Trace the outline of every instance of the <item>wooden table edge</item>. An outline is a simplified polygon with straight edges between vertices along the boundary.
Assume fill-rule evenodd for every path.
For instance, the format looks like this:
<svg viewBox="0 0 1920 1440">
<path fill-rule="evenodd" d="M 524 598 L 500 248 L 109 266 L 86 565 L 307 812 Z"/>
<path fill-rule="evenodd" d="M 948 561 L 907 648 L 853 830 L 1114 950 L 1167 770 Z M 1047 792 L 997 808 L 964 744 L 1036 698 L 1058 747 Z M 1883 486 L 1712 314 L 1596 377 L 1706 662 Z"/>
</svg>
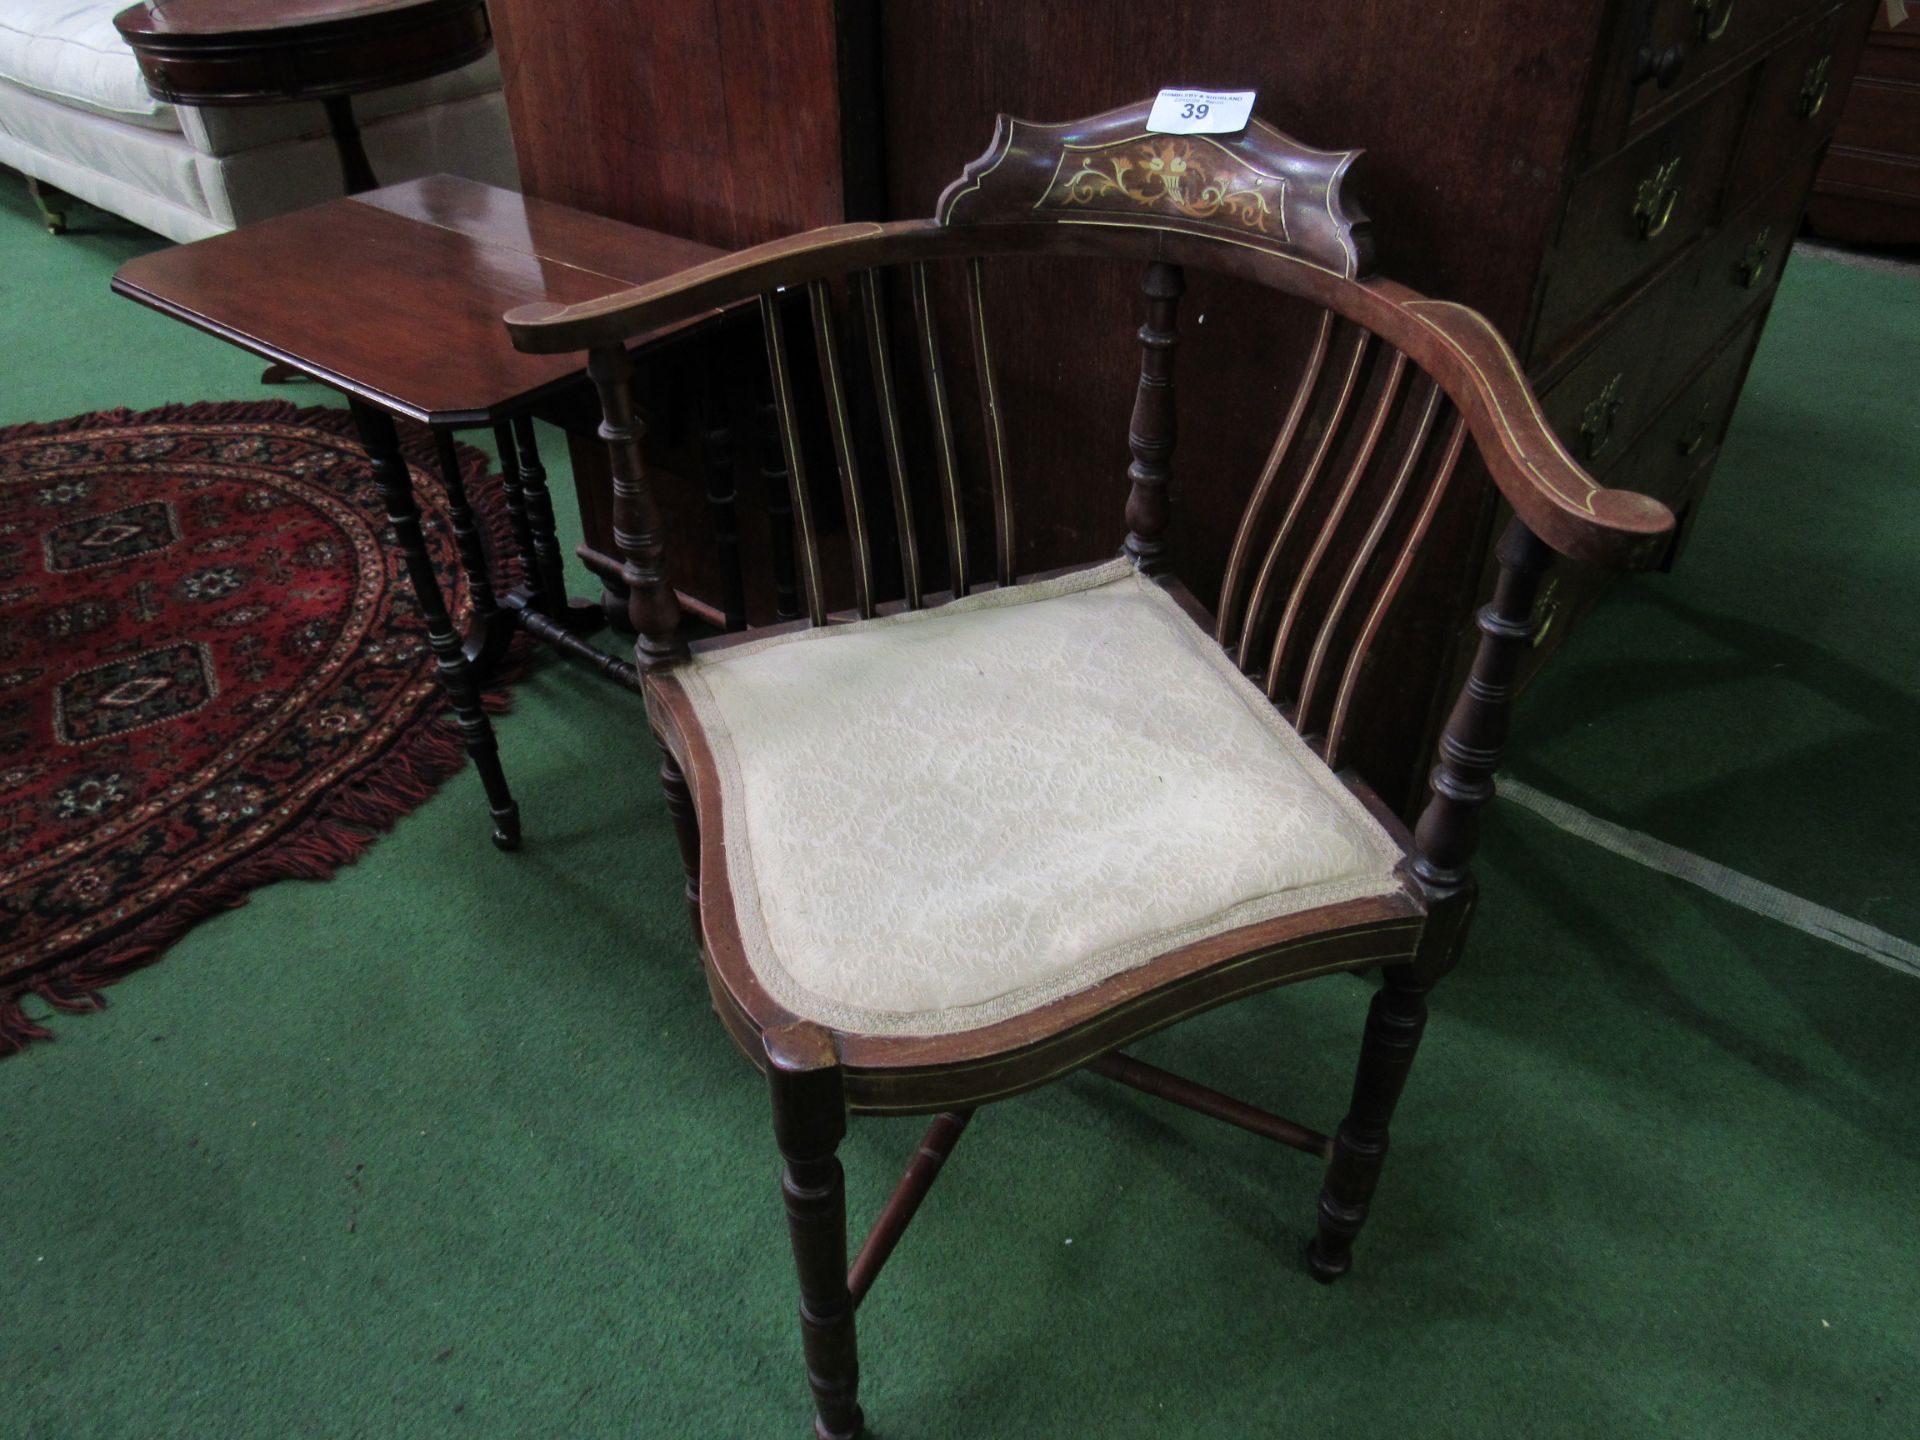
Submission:
<svg viewBox="0 0 1920 1440">
<path fill-rule="evenodd" d="M 109 285 L 113 292 L 273 363 L 284 365 L 345 394 L 367 401 L 393 413 L 436 428 L 459 429 L 476 428 L 498 423 L 577 383 L 586 363 L 585 352 L 580 352 L 580 363 L 555 378 L 479 408 L 436 410 L 425 408 L 339 372 L 147 290 L 116 272 Z M 630 352 L 686 334 L 718 321 L 727 311 L 717 308 L 644 335 L 628 345 Z"/>
</svg>

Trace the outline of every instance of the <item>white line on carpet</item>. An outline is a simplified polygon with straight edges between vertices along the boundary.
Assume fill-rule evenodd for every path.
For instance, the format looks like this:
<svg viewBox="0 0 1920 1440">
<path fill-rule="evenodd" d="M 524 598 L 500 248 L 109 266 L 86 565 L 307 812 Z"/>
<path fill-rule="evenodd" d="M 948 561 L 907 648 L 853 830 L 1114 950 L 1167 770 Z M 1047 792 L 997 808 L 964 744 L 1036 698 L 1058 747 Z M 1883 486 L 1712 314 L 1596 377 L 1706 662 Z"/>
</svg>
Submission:
<svg viewBox="0 0 1920 1440">
<path fill-rule="evenodd" d="M 1609 822 L 1504 775 L 1499 780 L 1499 794 L 1537 814 L 1565 832 L 1705 890 L 1744 909 L 1785 924 L 1920 979 L 1920 947 L 1884 931 L 1639 832 Z"/>
</svg>

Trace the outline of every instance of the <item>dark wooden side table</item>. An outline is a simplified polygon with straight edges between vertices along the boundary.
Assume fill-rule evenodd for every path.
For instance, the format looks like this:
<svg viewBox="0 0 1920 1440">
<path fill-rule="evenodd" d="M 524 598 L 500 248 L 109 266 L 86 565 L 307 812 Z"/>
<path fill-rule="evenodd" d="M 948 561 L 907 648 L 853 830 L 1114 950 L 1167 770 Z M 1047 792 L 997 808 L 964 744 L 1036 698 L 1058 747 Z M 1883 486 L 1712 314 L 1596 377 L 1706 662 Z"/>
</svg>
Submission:
<svg viewBox="0 0 1920 1440">
<path fill-rule="evenodd" d="M 713 259 L 714 249 L 467 180 L 435 176 L 332 202 L 129 261 L 113 278 L 114 291 L 336 388 L 346 394 L 426 621 L 439 675 L 488 796 L 496 845 L 515 848 L 521 828 L 479 688 L 517 627 L 618 683 L 637 689 L 635 669 L 579 638 L 603 620 L 599 604 L 568 601 L 548 488 L 534 442 L 532 410 L 578 382 L 579 357 L 525 355 L 512 348 L 500 316 L 532 300 L 579 303 Z M 419 515 L 394 423 L 399 415 L 427 424 L 434 434 L 461 559 L 474 599 L 474 624 L 464 637 L 455 630 L 421 535 Z M 468 506 L 451 435 L 459 429 L 492 426 L 500 450 L 505 497 L 526 580 L 510 594 L 496 595 L 485 545 Z M 644 342 L 649 352 L 707 324 L 699 320 Z"/>
<path fill-rule="evenodd" d="M 485 0 L 146 0 L 117 14 L 114 24 L 137 57 L 150 90 L 168 103 L 202 106 L 239 106 L 302 100 L 321 100 L 326 110 L 349 195 L 377 186 L 352 110 L 351 95 L 424 79 L 462 67 L 486 55 L 493 44 Z"/>
</svg>

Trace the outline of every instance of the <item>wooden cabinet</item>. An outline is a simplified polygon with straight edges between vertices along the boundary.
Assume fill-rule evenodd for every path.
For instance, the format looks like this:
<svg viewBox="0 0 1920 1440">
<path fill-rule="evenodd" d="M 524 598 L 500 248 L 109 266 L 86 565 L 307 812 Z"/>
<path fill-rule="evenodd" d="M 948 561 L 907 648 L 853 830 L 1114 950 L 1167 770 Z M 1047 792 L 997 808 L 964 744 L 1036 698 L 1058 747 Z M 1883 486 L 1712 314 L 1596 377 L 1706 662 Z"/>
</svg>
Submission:
<svg viewBox="0 0 1920 1440">
<path fill-rule="evenodd" d="M 1608 482 L 1645 487 L 1691 517 L 1697 508 L 1843 90 L 1850 81 L 1875 0 L 1459 0 L 1440 6 L 1377 0 L 1225 0 L 1211 5 L 1149 6 L 1106 0 L 1047 6 L 1024 0 L 797 0 L 762 10 L 763 30 L 734 36 L 703 0 L 561 12 L 524 0 L 492 0 L 510 108 L 530 190 L 717 244 L 743 243 L 829 219 L 928 216 L 941 188 L 984 148 L 999 110 L 1046 122 L 1095 113 L 1175 83 L 1257 88 L 1259 113 L 1311 145 L 1365 148 L 1351 188 L 1373 219 L 1378 272 L 1483 310 L 1517 346 L 1564 441 Z M 1138 278 L 1115 276 L 1109 293 L 1066 300 L 1039 278 L 999 300 L 1032 318 L 1021 346 L 1000 361 L 1008 430 L 1028 433 L 1043 460 L 1019 491 L 1049 549 L 1020 559 L 1034 569 L 1108 552 L 1119 535 L 1088 528 L 1088 486 L 1124 493 L 1126 416 L 1107 413 L 1127 387 Z M 1244 424 L 1209 425 L 1209 414 L 1259 414 L 1287 384 L 1290 330 L 1270 301 L 1215 277 L 1196 277 L 1186 303 L 1172 543 L 1178 568 L 1203 599 L 1217 589 L 1229 528 L 1263 455 Z M 1466 635 L 1498 519 L 1490 491 L 1466 485 L 1435 522 L 1448 560 L 1412 578 L 1400 601 L 1423 617 L 1381 669 L 1398 692 L 1391 715 L 1354 753 L 1358 768 L 1397 806 L 1416 800 L 1453 675 L 1422 646 L 1439 630 Z M 1559 642 L 1602 587 L 1571 568 L 1553 577 L 1540 655 Z M 664 163 L 657 118 L 683 93 L 700 112 L 698 165 Z M 1088 318 L 1112 324 L 1112 353 L 1086 347 Z M 784 114 L 806 143 L 762 139 Z"/>
<path fill-rule="evenodd" d="M 1827 158 L 1820 168 L 1808 214 L 1809 229 L 1823 238 L 1866 244 L 1920 244 L 1920 6 L 1910 6 L 1898 25 L 1881 6 L 1851 85 L 1835 91 L 1828 103 L 1840 107 L 1837 132 Z"/>
</svg>

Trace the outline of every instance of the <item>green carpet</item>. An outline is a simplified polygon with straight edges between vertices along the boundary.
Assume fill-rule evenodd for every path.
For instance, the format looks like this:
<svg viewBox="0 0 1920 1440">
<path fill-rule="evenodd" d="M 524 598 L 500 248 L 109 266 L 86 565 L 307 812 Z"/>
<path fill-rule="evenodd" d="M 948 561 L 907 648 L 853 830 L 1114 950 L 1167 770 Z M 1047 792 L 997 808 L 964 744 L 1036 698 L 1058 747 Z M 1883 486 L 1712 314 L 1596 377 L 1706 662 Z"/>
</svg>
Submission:
<svg viewBox="0 0 1920 1440">
<path fill-rule="evenodd" d="M 0 1067 L 0 1351 L 8 1366 L 0 1433 L 10 1437 L 800 1437 L 808 1415 L 763 1091 L 712 1020 L 683 925 L 675 854 L 633 702 L 555 663 L 539 667 L 500 732 L 530 838 L 517 857 L 492 851 L 470 770 L 330 883 L 281 883 L 197 929 L 159 965 L 114 988 L 106 1014 L 56 1019 L 58 1039 Z M 877 1436 L 1903 1436 L 1920 1413 L 1920 1089 L 1913 1062 L 1920 984 L 1637 867 L 1508 808 L 1490 820 L 1481 917 L 1463 969 L 1442 988 L 1354 1275 L 1329 1291 L 1300 1269 L 1318 1178 L 1311 1161 L 1090 1078 L 984 1112 L 861 1314 L 866 1400 Z M 1803 257 L 1794 261 L 1697 538 L 1679 574 L 1628 583 L 1532 695 L 1516 772 L 1561 797 L 1917 940 L 1911 738 L 1920 728 L 1914 577 L 1920 439 L 1906 394 L 1920 284 Z M 110 270 L 152 241 L 119 226 L 51 240 L 15 184 L 0 183 L 1 423 L 178 400 L 258 396 L 256 361 L 107 294 Z M 1210 1015 L 1142 1047 L 1148 1057 L 1325 1125 L 1338 1118 L 1368 990 L 1345 981 L 1305 986 Z M 872 1213 L 913 1145 L 917 1123 L 859 1121 L 844 1150 L 857 1217 Z"/>
</svg>

